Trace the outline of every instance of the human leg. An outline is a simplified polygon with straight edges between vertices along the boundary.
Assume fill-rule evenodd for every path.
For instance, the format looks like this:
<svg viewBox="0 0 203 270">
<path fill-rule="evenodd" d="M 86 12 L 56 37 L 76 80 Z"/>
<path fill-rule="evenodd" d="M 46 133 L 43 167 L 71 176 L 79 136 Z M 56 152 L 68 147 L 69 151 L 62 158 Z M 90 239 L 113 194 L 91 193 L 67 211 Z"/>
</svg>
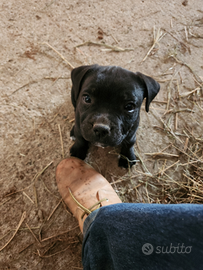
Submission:
<svg viewBox="0 0 203 270">
<path fill-rule="evenodd" d="M 145 269 L 202 269 L 203 261 L 203 205 L 182 204 L 172 205 L 148 204 L 133 204 L 125 203 L 107 206 L 100 208 L 94 220 L 88 228 L 86 226 L 94 212 L 87 218 L 84 224 L 85 231 L 83 246 L 83 254 L 82 254 L 84 269 L 90 269 L 101 270 L 106 269 L 110 270 L 114 269 L 118 270 Z"/>
</svg>

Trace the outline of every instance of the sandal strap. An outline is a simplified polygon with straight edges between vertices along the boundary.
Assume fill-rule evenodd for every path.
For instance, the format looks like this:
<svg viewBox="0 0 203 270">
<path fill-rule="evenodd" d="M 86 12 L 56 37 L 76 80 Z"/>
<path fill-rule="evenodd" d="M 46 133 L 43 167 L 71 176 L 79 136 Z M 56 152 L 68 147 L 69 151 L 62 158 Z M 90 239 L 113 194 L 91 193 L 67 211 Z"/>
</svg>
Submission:
<svg viewBox="0 0 203 270">
<path fill-rule="evenodd" d="M 74 196 L 73 193 L 72 193 L 70 188 L 68 188 L 70 194 L 72 198 L 75 202 L 84 212 L 81 217 L 82 219 L 86 213 L 88 215 L 97 209 L 101 207 L 101 202 L 105 201 L 109 201 L 108 200 L 107 198 L 104 198 L 98 201 L 92 206 L 89 208 L 84 207 Z M 93 208 L 96 207 L 95 209 Z"/>
</svg>

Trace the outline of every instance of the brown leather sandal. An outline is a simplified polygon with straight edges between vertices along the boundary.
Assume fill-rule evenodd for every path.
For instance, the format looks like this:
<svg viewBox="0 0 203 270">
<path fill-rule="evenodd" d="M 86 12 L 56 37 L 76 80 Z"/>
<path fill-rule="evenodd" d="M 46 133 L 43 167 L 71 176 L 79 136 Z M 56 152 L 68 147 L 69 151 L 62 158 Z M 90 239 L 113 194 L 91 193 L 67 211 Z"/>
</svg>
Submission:
<svg viewBox="0 0 203 270">
<path fill-rule="evenodd" d="M 58 189 L 64 201 L 70 210 L 77 219 L 81 230 L 83 233 L 83 225 L 84 221 L 89 214 L 102 206 L 106 206 L 111 204 L 120 203 L 122 202 L 112 187 L 106 179 L 89 165 L 83 161 L 79 159 L 74 157 L 70 157 L 61 161 L 57 167 L 56 172 L 56 178 Z"/>
</svg>

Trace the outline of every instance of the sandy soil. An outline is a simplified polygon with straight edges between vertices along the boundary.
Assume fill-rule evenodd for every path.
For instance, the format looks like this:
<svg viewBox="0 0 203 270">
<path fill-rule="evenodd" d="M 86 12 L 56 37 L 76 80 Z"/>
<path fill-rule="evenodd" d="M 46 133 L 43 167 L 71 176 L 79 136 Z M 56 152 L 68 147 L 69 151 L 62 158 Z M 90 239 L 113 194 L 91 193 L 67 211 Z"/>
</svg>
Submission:
<svg viewBox="0 0 203 270">
<path fill-rule="evenodd" d="M 55 168 L 62 158 L 69 156 L 70 141 L 69 132 L 73 124 L 74 114 L 70 99 L 71 82 L 70 77 L 71 68 L 86 64 L 115 65 L 121 66 L 135 72 L 140 71 L 157 79 L 161 85 L 161 91 L 151 106 L 149 114 L 145 112 L 143 104 L 135 149 L 140 162 L 130 171 L 117 167 L 118 157 L 115 149 L 101 149 L 91 147 L 87 160 L 110 181 L 124 202 L 174 203 L 185 202 L 177 198 L 184 198 L 188 202 L 194 202 L 188 194 L 177 197 L 171 191 L 169 184 L 193 177 L 194 167 L 180 165 L 194 161 L 194 157 L 198 158 L 201 166 L 203 133 L 202 118 L 203 111 L 202 98 L 203 61 L 203 9 L 202 0 L 143 1 L 120 1 L 50 0 L 42 1 L 20 0 L 22 1 L 2 0 L 0 4 L 0 135 L 1 154 L 0 197 L 0 270 L 11 269 L 82 269 L 81 256 L 82 238 L 76 222 L 60 200 L 55 181 Z M 153 48 L 153 30 L 160 38 Z M 147 154 L 162 152 L 162 156 Z M 167 185 L 159 185 L 168 178 Z M 202 194 L 200 198 L 198 202 L 202 202 Z M 82 43 L 93 42 L 88 45 Z M 104 44 L 112 46 L 107 48 Z"/>
</svg>

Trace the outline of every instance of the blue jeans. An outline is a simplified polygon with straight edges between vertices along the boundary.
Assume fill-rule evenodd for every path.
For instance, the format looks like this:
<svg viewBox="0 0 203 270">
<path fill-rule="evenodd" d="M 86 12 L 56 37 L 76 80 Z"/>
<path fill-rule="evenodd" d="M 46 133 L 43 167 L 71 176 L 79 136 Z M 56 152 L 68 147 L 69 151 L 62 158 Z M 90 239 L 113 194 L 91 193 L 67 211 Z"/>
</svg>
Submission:
<svg viewBox="0 0 203 270">
<path fill-rule="evenodd" d="M 127 270 L 136 269 L 143 270 L 147 269 L 151 270 L 155 269 L 166 270 L 193 269 L 198 270 L 203 269 L 203 205 L 187 204 L 176 204 L 172 205 L 154 204 L 146 204 L 120 203 L 101 208 L 91 213 L 86 219 L 84 223 L 84 235 L 82 255 L 84 270 Z"/>
</svg>

